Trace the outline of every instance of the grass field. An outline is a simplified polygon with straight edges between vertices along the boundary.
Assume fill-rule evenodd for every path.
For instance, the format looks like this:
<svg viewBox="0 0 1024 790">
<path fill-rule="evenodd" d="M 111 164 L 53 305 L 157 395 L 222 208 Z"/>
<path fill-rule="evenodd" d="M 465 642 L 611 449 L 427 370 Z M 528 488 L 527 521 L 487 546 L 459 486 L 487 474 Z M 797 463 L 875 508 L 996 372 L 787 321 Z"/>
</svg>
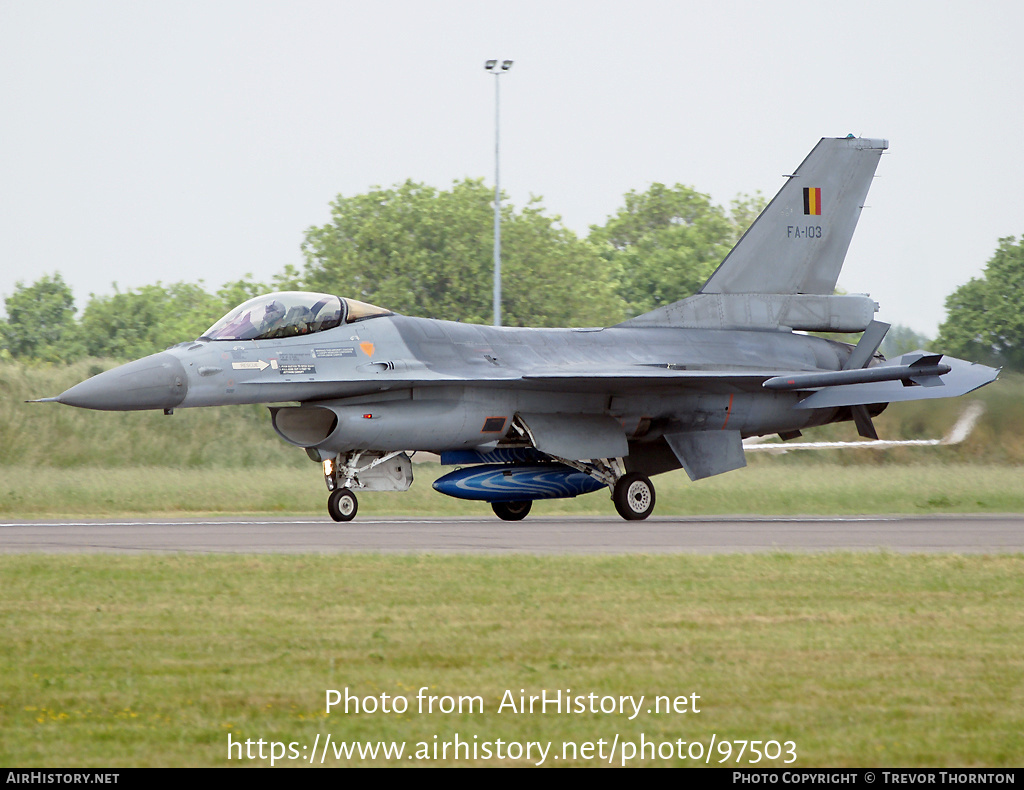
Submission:
<svg viewBox="0 0 1024 790">
<path fill-rule="evenodd" d="M 270 762 L 228 759 L 228 739 L 273 742 L 294 743 L 297 756 L 330 733 L 334 741 L 444 742 L 456 736 L 473 743 L 542 741 L 560 744 L 658 742 L 765 741 L 792 742 L 772 764 L 781 765 L 795 752 L 794 766 L 1015 766 L 1024 757 L 1024 557 L 895 556 L 876 554 L 630 557 L 380 557 L 0 556 L 2 641 L 0 645 L 0 762 L 4 766 L 228 766 Z M 533 695 L 562 689 L 574 695 L 646 696 L 641 714 L 498 712 L 505 693 Z M 410 709 L 402 714 L 325 712 L 326 690 L 348 688 L 353 695 L 408 699 Z M 415 695 L 422 686 L 437 698 L 479 697 L 482 711 L 418 713 Z M 646 713 L 655 696 L 694 698 L 700 712 Z M 532 763 L 537 760 L 483 759 L 481 754 L 443 764 Z M 630 764 L 692 764 L 693 758 L 664 760 L 649 755 Z M 553 760 L 546 764 L 601 764 L 599 759 Z M 337 759 L 329 752 L 325 765 L 364 761 Z"/>
<path fill-rule="evenodd" d="M 647 741 L 678 756 L 637 755 L 629 764 L 690 765 L 671 745 L 683 740 L 704 752 L 717 743 L 709 764 L 735 765 L 740 741 L 777 741 L 779 758 L 758 763 L 801 766 L 1020 766 L 1024 755 L 1024 557 L 906 556 L 838 553 L 813 555 L 645 556 L 611 557 L 262 556 L 254 557 L 0 555 L 0 765 L 34 767 L 226 766 L 270 763 L 228 757 L 228 740 L 291 744 L 303 759 L 317 740 L 405 743 L 411 752 L 460 737 L 478 748 L 478 757 L 399 764 L 535 764 L 538 758 L 481 756 L 482 743 L 552 742 L 546 765 L 598 765 L 600 758 L 561 759 L 562 742 L 602 749 Z M 0 364 L 0 521 L 140 515 L 181 517 L 239 513 L 324 515 L 326 492 L 317 467 L 271 434 L 263 408 L 187 410 L 174 415 L 93 413 L 21 401 L 61 391 L 90 373 L 85 363 L 63 370 Z M 957 447 L 751 457 L 748 468 L 692 484 L 681 471 L 657 477 L 658 515 L 1024 512 L 1024 379 L 1014 377 L 980 392 L 989 409 L 970 439 Z M 445 498 L 429 488 L 441 467 L 417 463 L 415 485 L 405 494 L 360 494 L 360 514 L 482 515 L 489 507 Z M 572 695 L 646 698 L 639 715 L 498 712 L 504 697 L 569 689 Z M 955 421 L 961 402 L 894 406 L 876 422 L 887 438 L 936 438 Z M 357 696 L 410 700 L 405 713 L 326 713 L 326 690 L 347 688 Z M 536 504 L 535 514 L 615 514 L 606 493 Z M 415 695 L 423 687 L 438 698 L 479 697 L 482 711 L 418 713 Z M 700 713 L 646 713 L 653 696 L 699 698 Z M 852 439 L 850 426 L 826 426 L 807 439 Z M 330 753 L 324 764 L 397 764 L 395 759 L 337 759 Z"/>
<path fill-rule="evenodd" d="M 755 459 L 748 468 L 693 483 L 680 471 L 656 477 L 657 515 L 786 514 L 852 514 L 974 512 L 1024 512 L 1024 469 L 1016 466 L 977 463 L 846 465 L 830 460 L 811 465 L 776 457 Z M 309 463 L 299 468 L 190 470 L 144 467 L 132 469 L 70 469 L 4 468 L 0 477 L 0 519 L 149 514 L 167 516 L 249 513 L 325 515 L 327 492 L 317 467 Z M 455 500 L 432 491 L 430 481 L 447 469 L 434 464 L 416 464 L 414 486 L 406 493 L 360 493 L 360 515 L 491 515 L 487 504 Z M 615 515 L 608 494 L 600 492 L 573 499 L 536 502 L 534 514 Z"/>
</svg>

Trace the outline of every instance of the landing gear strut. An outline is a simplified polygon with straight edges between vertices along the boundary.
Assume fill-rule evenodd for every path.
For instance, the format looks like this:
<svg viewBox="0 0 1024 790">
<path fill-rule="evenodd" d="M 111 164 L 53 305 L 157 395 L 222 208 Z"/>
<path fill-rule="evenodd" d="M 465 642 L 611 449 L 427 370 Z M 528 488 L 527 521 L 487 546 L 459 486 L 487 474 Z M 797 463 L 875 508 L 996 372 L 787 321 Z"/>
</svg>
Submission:
<svg viewBox="0 0 1024 790">
<path fill-rule="evenodd" d="M 612 499 L 617 511 L 621 517 L 627 520 L 644 520 L 653 512 L 655 504 L 655 490 L 650 478 L 637 472 L 621 473 L 623 466 L 622 460 L 609 458 L 602 459 L 576 460 L 550 456 L 554 460 L 578 470 L 608 486 L 612 493 Z"/>
<path fill-rule="evenodd" d="M 330 495 L 328 501 L 328 513 L 336 522 L 348 522 L 354 518 L 358 510 L 358 502 L 354 490 L 389 491 L 404 491 L 410 487 L 413 477 L 410 457 L 403 451 L 386 452 L 374 451 L 352 451 L 323 459 L 324 480 Z M 322 456 L 320 451 L 309 450 L 314 460 Z"/>
<path fill-rule="evenodd" d="M 622 518 L 629 520 L 642 520 L 647 518 L 654 509 L 655 501 L 655 491 L 650 479 L 636 472 L 623 475 L 615 484 L 612 496 L 616 509 Z"/>
</svg>

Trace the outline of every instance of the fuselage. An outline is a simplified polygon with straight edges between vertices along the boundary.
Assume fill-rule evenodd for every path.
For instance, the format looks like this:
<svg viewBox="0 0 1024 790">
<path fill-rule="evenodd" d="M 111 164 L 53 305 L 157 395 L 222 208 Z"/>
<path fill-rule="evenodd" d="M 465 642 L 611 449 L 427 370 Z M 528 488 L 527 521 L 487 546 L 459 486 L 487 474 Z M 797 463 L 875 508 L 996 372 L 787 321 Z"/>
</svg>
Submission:
<svg viewBox="0 0 1024 790">
<path fill-rule="evenodd" d="M 573 329 L 500 328 L 386 314 L 308 335 L 264 340 L 196 340 L 99 375 L 64 393 L 61 402 L 107 410 L 166 409 L 251 403 L 353 406 L 350 441 L 341 429 L 331 449 L 413 449 L 438 450 L 484 445 L 500 439 L 500 432 L 481 430 L 486 425 L 507 427 L 516 412 L 610 415 L 621 423 L 628 439 L 642 441 L 672 430 L 738 430 L 745 436 L 797 430 L 836 419 L 836 410 L 794 410 L 798 393 L 765 391 L 749 374 L 841 370 L 851 346 L 787 331 L 725 330 L 648 327 Z M 358 407 L 380 403 L 379 414 L 392 413 L 391 427 L 364 417 Z M 297 445 L 307 444 L 309 436 L 281 434 Z"/>
</svg>

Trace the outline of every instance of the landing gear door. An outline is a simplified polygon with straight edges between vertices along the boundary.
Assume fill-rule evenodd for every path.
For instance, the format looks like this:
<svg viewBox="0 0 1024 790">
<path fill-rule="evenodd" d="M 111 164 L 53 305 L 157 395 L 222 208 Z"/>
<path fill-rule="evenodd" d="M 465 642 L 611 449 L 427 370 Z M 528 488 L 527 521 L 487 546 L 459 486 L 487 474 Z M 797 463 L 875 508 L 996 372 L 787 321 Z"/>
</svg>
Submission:
<svg viewBox="0 0 1024 790">
<path fill-rule="evenodd" d="M 358 475 L 359 486 L 360 490 L 373 491 L 407 491 L 413 482 L 413 472 L 410 457 L 404 452 L 377 465 L 362 469 Z M 360 465 L 366 464 L 372 461 L 373 454 L 368 453 L 362 456 Z"/>
<path fill-rule="evenodd" d="M 517 416 L 526 429 L 535 447 L 542 452 L 558 458 L 577 460 L 600 458 L 618 458 L 628 454 L 628 445 L 623 427 L 619 421 L 607 415 L 563 414 L 533 414 L 521 413 Z"/>
</svg>

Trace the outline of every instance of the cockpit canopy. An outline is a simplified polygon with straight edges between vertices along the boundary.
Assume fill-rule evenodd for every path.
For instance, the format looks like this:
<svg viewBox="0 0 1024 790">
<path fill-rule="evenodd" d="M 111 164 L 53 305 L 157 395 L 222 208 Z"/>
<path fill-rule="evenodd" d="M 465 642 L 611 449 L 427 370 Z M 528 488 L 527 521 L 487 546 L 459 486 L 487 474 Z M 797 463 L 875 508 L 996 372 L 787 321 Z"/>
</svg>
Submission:
<svg viewBox="0 0 1024 790">
<path fill-rule="evenodd" d="M 230 312 L 202 335 L 203 340 L 258 340 L 284 338 L 315 333 L 364 319 L 393 314 L 388 310 L 356 300 L 326 294 L 294 291 L 268 294 L 250 299 Z"/>
</svg>

